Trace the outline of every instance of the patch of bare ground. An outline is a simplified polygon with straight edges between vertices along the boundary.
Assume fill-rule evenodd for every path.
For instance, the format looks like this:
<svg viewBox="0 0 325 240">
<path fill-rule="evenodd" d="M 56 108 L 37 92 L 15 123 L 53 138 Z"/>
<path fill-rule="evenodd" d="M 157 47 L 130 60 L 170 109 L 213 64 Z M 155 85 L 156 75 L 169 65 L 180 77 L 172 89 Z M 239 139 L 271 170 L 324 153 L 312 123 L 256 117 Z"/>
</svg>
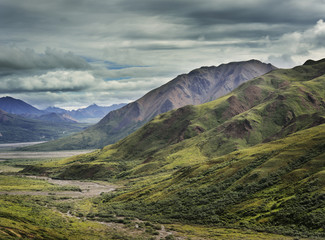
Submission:
<svg viewBox="0 0 325 240">
<path fill-rule="evenodd" d="M 154 224 L 135 218 L 131 220 L 127 218 L 119 216 L 115 218 L 122 221 L 121 222 L 121 223 L 115 222 L 108 222 L 99 220 L 95 218 L 89 219 L 86 217 L 79 217 L 72 214 L 71 214 L 70 210 L 66 213 L 59 212 L 63 215 L 69 217 L 73 217 L 79 219 L 79 220 L 95 222 L 106 226 L 115 231 L 122 232 L 126 234 L 134 237 L 135 236 L 143 236 L 143 234 L 145 234 L 147 229 L 154 225 L 159 226 L 159 228 L 155 230 L 159 233 L 149 239 L 165 239 L 167 236 L 172 235 L 178 240 L 188 239 L 186 238 L 181 236 L 175 231 L 170 230 L 163 225 L 158 224 Z M 125 220 L 129 221 L 127 222 L 129 223 L 122 223 Z"/>
<path fill-rule="evenodd" d="M 249 134 L 252 129 L 250 122 L 246 119 L 242 121 L 232 122 L 226 126 L 225 131 L 225 132 L 228 137 L 237 138 L 243 138 Z"/>
<path fill-rule="evenodd" d="M 248 110 L 248 107 L 240 101 L 239 100 L 236 96 L 232 96 L 227 99 L 229 106 L 227 110 L 223 113 L 223 118 L 228 119 Z"/>
<path fill-rule="evenodd" d="M 116 230 L 123 231 L 129 234 L 134 235 L 138 235 L 142 234 L 146 232 L 146 226 L 143 227 L 144 224 L 145 226 L 145 222 L 141 220 L 137 219 L 131 221 L 131 226 L 126 226 L 126 225 L 122 223 L 108 222 L 98 222 Z M 170 235 L 174 236 L 175 239 L 180 240 L 187 239 L 187 238 L 180 236 L 177 232 L 170 230 L 163 225 L 160 225 L 161 229 L 155 230 L 159 233 L 157 235 L 152 237 L 152 239 L 157 239 L 157 240 L 161 239 L 165 239 L 166 237 Z"/>
<path fill-rule="evenodd" d="M 119 186 L 104 182 L 99 183 L 86 181 L 66 180 L 62 180 L 52 179 L 47 177 L 31 176 L 26 176 L 29 178 L 45 180 L 52 184 L 62 186 L 71 186 L 79 188 L 82 191 L 0 191 L 0 195 L 8 194 L 6 195 L 41 195 L 45 196 L 48 195 L 63 196 L 73 198 L 87 198 L 99 196 L 102 193 L 107 193 L 113 191 Z"/>
<path fill-rule="evenodd" d="M 64 151 L 44 152 L 22 152 L 18 151 L 10 152 L 0 152 L 0 158 L 3 159 L 33 159 L 52 158 L 62 158 L 69 157 L 90 152 L 94 150 L 79 150 L 77 151 Z"/>
<path fill-rule="evenodd" d="M 252 85 L 248 87 L 244 90 L 244 96 L 247 102 L 251 105 L 260 100 L 262 96 L 262 89 L 257 86 Z"/>
</svg>

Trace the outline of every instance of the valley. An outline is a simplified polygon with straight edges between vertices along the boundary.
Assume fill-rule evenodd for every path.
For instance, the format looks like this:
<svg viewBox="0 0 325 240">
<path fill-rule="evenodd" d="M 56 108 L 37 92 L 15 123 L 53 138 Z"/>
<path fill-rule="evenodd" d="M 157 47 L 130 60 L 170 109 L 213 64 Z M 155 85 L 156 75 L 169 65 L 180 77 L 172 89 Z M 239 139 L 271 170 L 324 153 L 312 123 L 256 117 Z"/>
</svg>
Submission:
<svg viewBox="0 0 325 240">
<path fill-rule="evenodd" d="M 118 191 L 125 191 L 128 184 L 124 181 L 115 181 L 111 183 L 106 181 L 72 180 L 62 180 L 41 176 L 25 176 L 9 168 L 16 164 L 23 165 L 50 162 L 54 152 L 45 157 L 45 152 L 38 156 L 22 156 L 19 151 L 14 158 L 15 152 L 11 152 L 11 161 L 3 160 L 0 164 L 0 206 L 0 239 L 65 239 L 65 235 L 70 239 L 175 239 L 184 240 L 189 238 L 198 240 L 207 239 L 278 239 L 289 240 L 295 238 L 276 234 L 259 232 L 247 229 L 228 228 L 167 222 L 162 224 L 155 221 L 141 220 L 135 216 L 129 217 L 106 213 L 98 214 L 93 209 L 99 202 L 103 196 L 106 198 Z M 62 152 L 57 152 L 57 156 L 63 157 Z"/>
</svg>

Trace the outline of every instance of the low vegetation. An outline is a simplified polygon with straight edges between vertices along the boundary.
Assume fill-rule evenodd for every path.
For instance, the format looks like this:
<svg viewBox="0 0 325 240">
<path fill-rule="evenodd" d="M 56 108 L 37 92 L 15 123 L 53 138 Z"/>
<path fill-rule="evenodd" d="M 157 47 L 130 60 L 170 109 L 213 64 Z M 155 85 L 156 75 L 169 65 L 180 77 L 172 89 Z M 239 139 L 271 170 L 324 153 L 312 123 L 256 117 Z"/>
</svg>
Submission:
<svg viewBox="0 0 325 240">
<path fill-rule="evenodd" d="M 256 146 L 211 159 L 207 162 L 181 168 L 169 175 L 165 174 L 157 174 L 139 178 L 129 179 L 128 187 L 114 194 L 105 194 L 89 203 L 77 207 L 84 215 L 99 216 L 106 214 L 113 216 L 137 217 L 151 221 L 157 221 L 163 223 L 179 222 L 189 224 L 200 224 L 204 226 L 214 226 L 244 229 L 249 229 L 298 237 L 315 238 L 325 238 L 324 228 L 325 220 L 324 210 L 325 206 L 324 170 L 325 144 L 325 124 L 307 130 L 301 131 L 284 139 Z M 88 205 L 92 205 L 92 210 L 84 208 Z"/>
</svg>

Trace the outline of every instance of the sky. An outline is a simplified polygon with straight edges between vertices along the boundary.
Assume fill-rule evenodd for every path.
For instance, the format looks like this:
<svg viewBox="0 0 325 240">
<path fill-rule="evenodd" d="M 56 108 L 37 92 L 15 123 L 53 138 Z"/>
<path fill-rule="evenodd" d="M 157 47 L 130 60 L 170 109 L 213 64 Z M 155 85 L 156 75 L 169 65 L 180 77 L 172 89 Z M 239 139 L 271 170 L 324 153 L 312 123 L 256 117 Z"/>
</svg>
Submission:
<svg viewBox="0 0 325 240">
<path fill-rule="evenodd" d="M 239 1 L 229 0 L 100 0 L 0 0 L 0 96 L 10 96 L 21 99 L 41 109 L 51 106 L 73 109 L 87 106 L 93 103 L 106 106 L 118 103 L 126 103 L 136 100 L 152 89 L 160 86 L 180 74 L 186 73 L 196 68 L 237 61 L 256 59 L 283 68 L 287 68 L 302 64 L 308 59 L 316 60 L 325 58 L 325 0 L 243 0 Z"/>
</svg>

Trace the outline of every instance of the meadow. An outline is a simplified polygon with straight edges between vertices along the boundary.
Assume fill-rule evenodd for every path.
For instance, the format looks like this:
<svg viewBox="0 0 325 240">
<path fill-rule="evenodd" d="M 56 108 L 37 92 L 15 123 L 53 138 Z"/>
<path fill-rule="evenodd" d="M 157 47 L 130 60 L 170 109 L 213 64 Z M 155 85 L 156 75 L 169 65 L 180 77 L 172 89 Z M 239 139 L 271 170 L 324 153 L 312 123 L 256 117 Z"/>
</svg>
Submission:
<svg viewBox="0 0 325 240">
<path fill-rule="evenodd" d="M 33 154 L 24 156 L 20 152 L 1 152 L 2 159 L 0 166 L 0 239 L 7 239 L 126 239 L 234 239 L 293 239 L 292 237 L 269 233 L 265 233 L 247 229 L 225 228 L 212 225 L 208 226 L 176 222 L 162 223 L 156 220 L 149 220 L 141 219 L 135 214 L 129 217 L 105 211 L 101 211 L 103 200 L 116 195 L 128 188 L 127 184 L 124 180 L 113 184 L 106 181 L 93 181 L 57 180 L 46 177 L 28 176 L 22 175 L 19 171 L 29 165 L 42 164 L 53 164 L 59 160 L 64 161 L 63 154 L 70 156 L 73 152 L 52 152 L 47 155 L 41 152 L 39 156 Z M 4 159 L 5 154 L 10 155 L 10 159 Z M 83 152 L 74 151 L 74 155 Z"/>
</svg>

